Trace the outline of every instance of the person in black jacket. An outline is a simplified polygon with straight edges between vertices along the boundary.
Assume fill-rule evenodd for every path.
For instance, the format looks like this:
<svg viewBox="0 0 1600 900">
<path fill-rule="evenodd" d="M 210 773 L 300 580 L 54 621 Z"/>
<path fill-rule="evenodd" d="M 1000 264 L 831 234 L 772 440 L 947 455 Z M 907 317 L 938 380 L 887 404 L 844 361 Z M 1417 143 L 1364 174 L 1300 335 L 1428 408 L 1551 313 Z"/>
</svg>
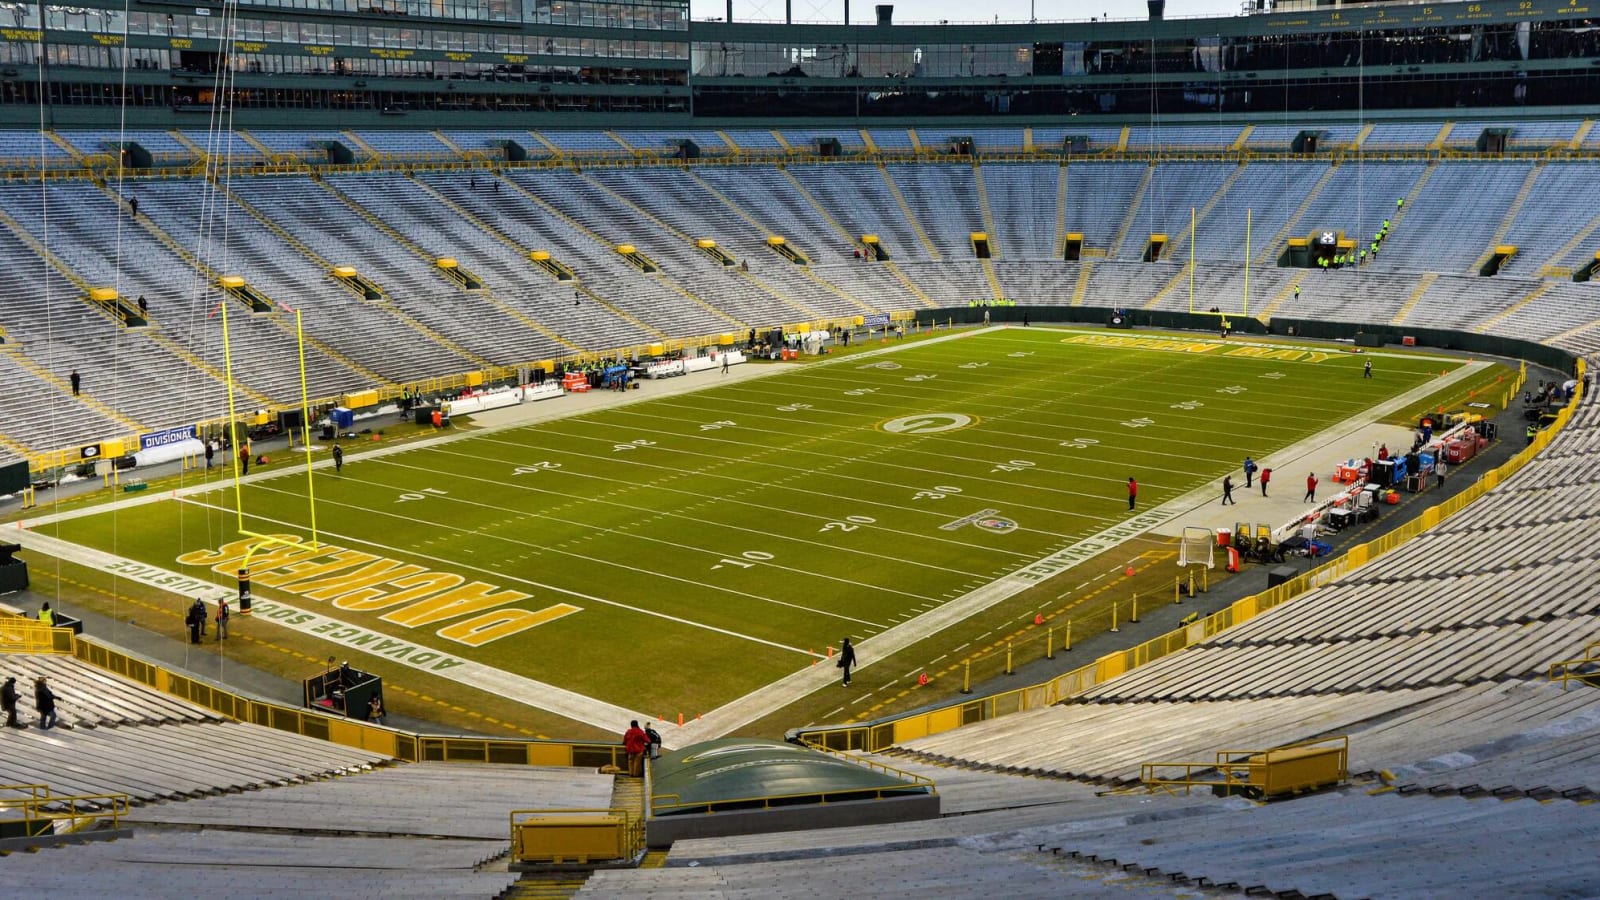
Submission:
<svg viewBox="0 0 1600 900">
<path fill-rule="evenodd" d="M 40 728 L 46 730 L 54 726 L 59 722 L 56 712 L 55 696 L 48 686 L 44 675 L 36 678 L 35 687 L 35 698 Z"/>
<path fill-rule="evenodd" d="M 836 666 L 843 670 L 842 686 L 848 686 L 851 682 L 850 669 L 856 665 L 856 655 L 850 640 L 847 636 L 842 642 Z"/>
<path fill-rule="evenodd" d="M 8 677 L 0 688 L 0 710 L 6 714 L 5 726 L 15 728 L 23 728 L 27 726 L 18 723 L 16 716 L 18 699 L 18 693 L 15 685 L 16 677 Z"/>
</svg>

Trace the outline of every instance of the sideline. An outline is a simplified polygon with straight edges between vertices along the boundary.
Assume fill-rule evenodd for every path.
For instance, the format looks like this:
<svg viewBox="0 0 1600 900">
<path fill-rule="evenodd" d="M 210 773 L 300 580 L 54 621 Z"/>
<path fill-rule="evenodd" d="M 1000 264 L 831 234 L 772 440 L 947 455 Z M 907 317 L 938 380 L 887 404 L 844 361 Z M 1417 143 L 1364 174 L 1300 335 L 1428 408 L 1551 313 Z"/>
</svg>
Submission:
<svg viewBox="0 0 1600 900">
<path fill-rule="evenodd" d="M 316 611 L 265 598 L 255 600 L 252 616 L 347 649 L 352 649 L 506 698 L 613 732 L 630 719 L 641 718 L 641 714 L 552 685 L 363 627 L 356 626 Z M 93 569 L 188 598 L 195 597 L 214 604 L 223 599 L 234 600 L 237 592 L 204 580 L 37 533 L 27 532 L 17 535 L 25 547 Z"/>
</svg>

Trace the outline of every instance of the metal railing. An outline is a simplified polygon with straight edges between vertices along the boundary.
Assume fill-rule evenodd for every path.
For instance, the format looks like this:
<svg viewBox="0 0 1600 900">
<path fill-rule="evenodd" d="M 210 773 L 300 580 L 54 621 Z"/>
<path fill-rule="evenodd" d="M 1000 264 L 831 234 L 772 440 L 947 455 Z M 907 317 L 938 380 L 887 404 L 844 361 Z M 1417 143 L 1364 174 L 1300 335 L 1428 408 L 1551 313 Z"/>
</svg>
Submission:
<svg viewBox="0 0 1600 900">
<path fill-rule="evenodd" d="M 17 616 L 2 616 L 0 620 L 0 653 L 55 654 L 71 653 L 74 636 L 72 629 L 47 625 L 34 619 Z"/>
<path fill-rule="evenodd" d="M 1150 792 L 1161 790 L 1176 795 L 1179 787 L 1186 796 L 1194 787 L 1218 787 L 1233 791 L 1259 790 L 1268 796 L 1320 784 L 1344 782 L 1348 776 L 1349 742 L 1348 735 L 1297 742 L 1265 750 L 1218 750 L 1211 762 L 1157 762 L 1141 764 L 1140 783 Z M 1327 751 L 1325 761 L 1331 769 L 1313 773 L 1309 779 L 1305 771 L 1294 772 L 1285 779 L 1273 769 L 1286 763 L 1291 766 L 1300 760 L 1315 755 L 1317 751 Z M 1182 769 L 1182 776 L 1161 774 L 1165 769 Z M 1215 771 L 1216 777 L 1201 777 Z"/>
<path fill-rule="evenodd" d="M 1584 649 L 1582 657 L 1550 663 L 1547 675 L 1550 681 L 1561 683 L 1565 691 L 1573 680 L 1583 684 L 1600 686 L 1600 640 L 1587 645 Z"/>
<path fill-rule="evenodd" d="M 808 748 L 865 768 L 900 779 L 915 787 L 925 787 L 931 795 L 937 792 L 937 786 L 933 779 L 918 774 L 905 771 L 877 761 L 867 759 L 810 742 L 802 742 Z"/>
<path fill-rule="evenodd" d="M 234 719 L 286 731 L 411 762 L 481 763 L 590 768 L 625 763 L 626 755 L 621 743 L 556 741 L 529 739 L 433 735 L 406 731 L 250 698 L 176 673 L 154 663 L 91 641 L 76 637 L 67 651 L 86 663 Z M 55 629 L 74 639 L 69 629 Z M 0 620 L 1 631 L 11 620 Z"/>
<path fill-rule="evenodd" d="M 55 795 L 46 784 L 0 784 L 0 792 L 14 792 L 27 794 L 20 797 L 0 797 L 0 811 L 21 810 L 28 835 L 75 833 L 108 821 L 114 829 L 129 812 L 129 796 L 121 793 L 105 794 Z M 0 821 L 17 821 L 12 817 L 0 815 Z"/>
<path fill-rule="evenodd" d="M 541 863 L 573 863 L 584 864 L 593 861 L 637 858 L 645 849 L 645 822 L 640 812 L 620 807 L 595 807 L 587 808 L 511 809 L 509 816 L 512 862 L 518 864 Z"/>
<path fill-rule="evenodd" d="M 1079 695 L 1122 674 L 1193 645 L 1319 587 L 1325 586 L 1409 541 L 1458 512 L 1525 466 L 1553 440 L 1570 420 L 1573 411 L 1583 400 L 1584 363 L 1578 360 L 1578 390 L 1573 400 L 1557 414 L 1557 420 L 1505 463 L 1485 473 L 1469 487 L 1374 540 L 1351 547 L 1344 554 L 1265 591 L 1235 601 L 1228 608 L 1127 649 L 1106 654 L 1088 664 L 1041 683 L 968 701 L 955 701 L 930 709 L 861 723 L 798 729 L 794 735 L 797 740 L 837 750 L 879 751 L 904 742 L 1003 716 L 1051 705 Z"/>
</svg>

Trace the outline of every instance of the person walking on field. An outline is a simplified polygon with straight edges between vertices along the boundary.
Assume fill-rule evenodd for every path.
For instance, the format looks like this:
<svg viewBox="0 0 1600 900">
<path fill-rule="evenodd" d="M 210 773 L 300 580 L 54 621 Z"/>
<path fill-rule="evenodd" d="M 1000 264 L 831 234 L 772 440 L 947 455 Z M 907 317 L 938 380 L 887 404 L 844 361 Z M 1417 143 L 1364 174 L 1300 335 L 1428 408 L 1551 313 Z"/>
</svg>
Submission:
<svg viewBox="0 0 1600 900">
<path fill-rule="evenodd" d="M 230 613 L 229 605 L 227 599 L 223 599 L 218 602 L 216 614 L 217 636 L 219 642 L 227 638 Z"/>
<path fill-rule="evenodd" d="M 336 473 L 341 473 L 344 456 L 344 453 L 341 446 L 336 443 L 332 450 L 332 456 L 335 463 Z"/>
<path fill-rule="evenodd" d="M 1246 479 L 1246 489 L 1252 487 L 1252 480 L 1258 466 L 1248 454 L 1243 463 L 1243 469 Z"/>
<path fill-rule="evenodd" d="M 850 671 L 856 664 L 856 655 L 850 640 L 847 636 L 842 642 L 836 667 L 842 669 L 843 673 L 842 686 L 849 686 L 851 682 Z"/>
<path fill-rule="evenodd" d="M 1222 487 L 1223 491 L 1222 505 L 1236 504 L 1236 501 L 1232 498 L 1233 483 L 1231 479 L 1231 475 L 1225 475 Z"/>
<path fill-rule="evenodd" d="M 1313 472 L 1307 475 L 1306 484 L 1307 488 L 1304 500 L 1306 502 L 1314 502 L 1316 489 L 1318 485 L 1318 480 Z"/>
<path fill-rule="evenodd" d="M 725 352 L 722 357 L 721 374 L 725 376 L 729 372 L 730 362 L 728 354 Z"/>
<path fill-rule="evenodd" d="M 1272 468 L 1264 468 L 1261 472 L 1261 476 L 1259 480 L 1262 496 L 1267 497 L 1268 486 L 1272 472 Z"/>
<path fill-rule="evenodd" d="M 1364 373 L 1363 377 L 1369 379 L 1372 377 L 1372 364 L 1370 359 L 1364 362 Z"/>
<path fill-rule="evenodd" d="M 248 444 L 241 446 L 238 456 L 240 463 L 242 475 L 249 475 L 250 453 Z"/>
<path fill-rule="evenodd" d="M 1138 485 L 1134 477 L 1128 478 L 1128 507 L 1130 511 L 1135 510 L 1138 491 Z"/>
</svg>

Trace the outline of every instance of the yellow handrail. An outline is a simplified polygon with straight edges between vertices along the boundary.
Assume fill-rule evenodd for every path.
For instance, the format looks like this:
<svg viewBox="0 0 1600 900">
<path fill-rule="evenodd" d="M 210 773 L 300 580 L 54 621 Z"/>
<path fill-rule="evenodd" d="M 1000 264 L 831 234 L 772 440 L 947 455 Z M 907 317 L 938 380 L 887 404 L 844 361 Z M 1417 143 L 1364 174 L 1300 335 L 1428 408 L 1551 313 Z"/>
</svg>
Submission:
<svg viewBox="0 0 1600 900">
<path fill-rule="evenodd" d="M 1564 690 L 1569 687 L 1571 681 L 1600 684 L 1600 671 L 1581 673 L 1572 670 L 1585 666 L 1600 666 L 1600 640 L 1587 645 L 1584 649 L 1582 657 L 1551 663 L 1547 674 L 1548 680 L 1561 682 Z"/>
<path fill-rule="evenodd" d="M 807 741 L 802 741 L 803 745 L 810 749 L 825 753 L 856 765 L 863 766 L 905 780 L 915 786 L 927 787 L 931 793 L 936 793 L 936 783 L 928 777 L 902 770 L 877 761 L 863 758 Z"/>
<path fill-rule="evenodd" d="M 534 861 L 553 861 L 567 858 L 570 854 L 553 853 L 545 854 L 532 853 L 518 838 L 519 827 L 534 824 L 527 821 L 531 817 L 608 816 L 619 818 L 624 841 L 619 850 L 623 858 L 633 858 L 645 849 L 645 830 L 643 817 L 637 812 L 620 807 L 569 808 L 517 809 L 509 811 L 509 831 L 511 835 L 514 862 L 523 863 Z M 556 828 L 563 827 L 558 823 L 553 822 L 543 827 Z"/>
<path fill-rule="evenodd" d="M 9 615 L 0 617 L 0 653 L 57 654 L 71 653 L 74 633 L 71 629 L 48 625 L 33 619 Z"/>
<path fill-rule="evenodd" d="M 17 809 L 23 811 L 23 820 L 30 823 L 67 823 L 65 832 L 77 832 L 109 818 L 114 829 L 129 812 L 129 795 L 120 793 L 105 794 L 57 795 L 45 784 L 0 784 L 0 791 L 26 792 L 28 797 L 0 797 L 0 811 Z M 79 809 L 81 803 L 91 805 L 92 809 Z M 63 833 L 52 824 L 51 832 Z M 47 805 L 65 809 L 46 809 Z M 30 827 L 29 834 L 35 834 Z"/>
</svg>

